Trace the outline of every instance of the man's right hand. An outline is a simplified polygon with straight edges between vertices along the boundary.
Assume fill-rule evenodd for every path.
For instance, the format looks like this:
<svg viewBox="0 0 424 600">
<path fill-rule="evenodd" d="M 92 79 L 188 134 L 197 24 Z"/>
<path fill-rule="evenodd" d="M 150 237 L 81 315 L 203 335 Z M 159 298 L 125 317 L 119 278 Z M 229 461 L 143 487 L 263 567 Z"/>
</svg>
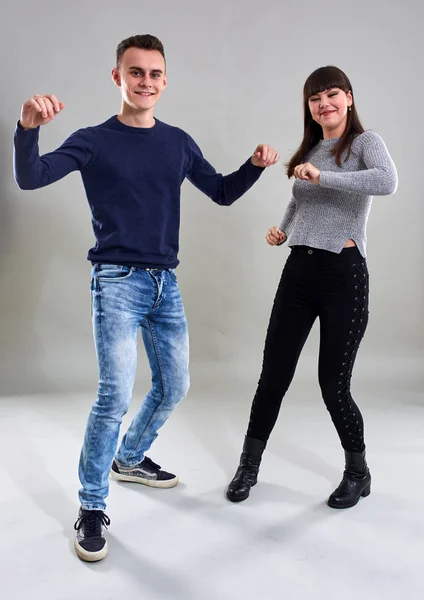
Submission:
<svg viewBox="0 0 424 600">
<path fill-rule="evenodd" d="M 266 237 L 266 240 L 269 245 L 274 246 L 282 244 L 286 239 L 287 237 L 285 233 L 280 230 L 275 226 L 268 230 Z"/>
<path fill-rule="evenodd" d="M 58 101 L 54 95 L 34 95 L 31 99 L 27 100 L 22 106 L 20 124 L 23 129 L 33 129 L 46 124 L 53 120 L 58 113 L 64 108 L 64 103 Z"/>
</svg>

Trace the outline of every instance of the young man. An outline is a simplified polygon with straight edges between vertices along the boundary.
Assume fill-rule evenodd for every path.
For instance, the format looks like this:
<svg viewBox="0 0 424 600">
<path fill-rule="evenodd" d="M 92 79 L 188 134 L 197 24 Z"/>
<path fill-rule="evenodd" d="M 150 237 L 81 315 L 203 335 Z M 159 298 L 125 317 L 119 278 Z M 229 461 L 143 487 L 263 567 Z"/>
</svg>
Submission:
<svg viewBox="0 0 424 600">
<path fill-rule="evenodd" d="M 76 169 L 81 173 L 91 211 L 96 244 L 87 255 L 93 266 L 91 284 L 94 336 L 99 366 L 98 397 L 90 413 L 80 459 L 79 474 L 82 487 L 79 494 L 81 507 L 76 527 L 75 550 L 83 561 L 103 560 L 108 550 L 102 529 L 111 522 L 105 513 L 109 471 L 116 479 L 165 488 L 176 486 L 178 479 L 145 456 L 159 430 L 180 400 L 186 395 L 189 387 L 187 322 L 174 270 L 177 266 L 180 214 L 180 187 L 186 177 L 217 204 L 230 205 L 252 186 L 265 168 L 276 163 L 280 156 L 269 146 L 259 145 L 252 156 L 235 172 L 226 176 L 216 173 L 189 134 L 154 118 L 155 106 L 167 84 L 164 49 L 160 41 L 152 35 L 138 35 L 122 41 L 117 48 L 117 63 L 112 72 L 113 81 L 121 90 L 122 101 L 120 114 L 99 125 L 82 129 L 71 135 L 57 150 L 40 157 L 38 149 L 39 126 L 50 123 L 65 106 L 52 95 L 36 95 L 23 104 L 21 117 L 15 132 L 15 177 L 20 189 L 36 189 L 55 182 Z M 152 387 L 124 437 L 115 457 L 120 424 L 130 404 L 136 370 L 137 335 L 140 326 L 152 373 Z"/>
</svg>

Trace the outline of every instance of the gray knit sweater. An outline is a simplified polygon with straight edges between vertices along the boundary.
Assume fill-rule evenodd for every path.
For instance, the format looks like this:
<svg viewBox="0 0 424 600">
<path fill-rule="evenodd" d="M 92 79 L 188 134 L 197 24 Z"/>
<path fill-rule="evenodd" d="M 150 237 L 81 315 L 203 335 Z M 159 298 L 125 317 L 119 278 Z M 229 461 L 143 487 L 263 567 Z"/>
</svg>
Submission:
<svg viewBox="0 0 424 600">
<path fill-rule="evenodd" d="M 348 239 L 354 240 L 362 256 L 366 257 L 366 226 L 373 195 L 390 195 L 396 191 L 398 182 L 396 168 L 381 137 L 373 131 L 367 131 L 355 137 L 350 155 L 347 161 L 342 160 L 342 166 L 338 168 L 334 156 L 329 152 L 338 139 L 321 140 L 309 153 L 305 161 L 311 163 L 321 171 L 320 183 L 316 185 L 304 180 L 294 181 L 292 197 L 279 229 L 287 233 L 289 246 L 304 245 L 339 253 Z"/>
</svg>

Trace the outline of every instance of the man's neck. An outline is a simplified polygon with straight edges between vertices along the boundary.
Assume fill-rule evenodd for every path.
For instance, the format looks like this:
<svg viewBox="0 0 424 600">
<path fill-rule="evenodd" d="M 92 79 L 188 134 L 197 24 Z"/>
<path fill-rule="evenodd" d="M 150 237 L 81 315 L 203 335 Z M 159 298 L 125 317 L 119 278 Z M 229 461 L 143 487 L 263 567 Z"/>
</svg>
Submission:
<svg viewBox="0 0 424 600">
<path fill-rule="evenodd" d="M 120 112 L 117 117 L 119 121 L 125 125 L 132 127 L 141 128 L 151 128 L 155 126 L 154 109 L 150 109 L 146 111 L 134 111 L 130 109 L 127 105 L 123 105 Z"/>
</svg>

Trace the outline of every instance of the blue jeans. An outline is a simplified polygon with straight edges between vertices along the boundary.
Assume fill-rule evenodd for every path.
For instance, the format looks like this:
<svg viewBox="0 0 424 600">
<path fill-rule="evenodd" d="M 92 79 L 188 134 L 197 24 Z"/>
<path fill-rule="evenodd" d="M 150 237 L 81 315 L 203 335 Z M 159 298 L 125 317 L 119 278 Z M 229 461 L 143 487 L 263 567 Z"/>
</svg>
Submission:
<svg viewBox="0 0 424 600">
<path fill-rule="evenodd" d="M 97 399 L 90 413 L 79 464 L 79 475 L 82 486 L 79 495 L 82 508 L 89 510 L 104 510 L 108 489 L 108 476 L 116 451 L 120 425 L 130 403 L 136 374 L 137 352 L 137 334 L 140 327 L 152 374 L 152 386 L 124 437 L 115 458 L 122 465 L 133 466 L 142 461 L 146 452 L 158 434 L 158 430 L 165 422 L 179 401 L 186 396 L 189 386 L 188 359 L 188 334 L 186 317 L 174 270 L 142 269 L 126 266 L 102 264 L 93 266 L 91 284 L 93 331 L 99 367 L 99 382 Z"/>
</svg>

